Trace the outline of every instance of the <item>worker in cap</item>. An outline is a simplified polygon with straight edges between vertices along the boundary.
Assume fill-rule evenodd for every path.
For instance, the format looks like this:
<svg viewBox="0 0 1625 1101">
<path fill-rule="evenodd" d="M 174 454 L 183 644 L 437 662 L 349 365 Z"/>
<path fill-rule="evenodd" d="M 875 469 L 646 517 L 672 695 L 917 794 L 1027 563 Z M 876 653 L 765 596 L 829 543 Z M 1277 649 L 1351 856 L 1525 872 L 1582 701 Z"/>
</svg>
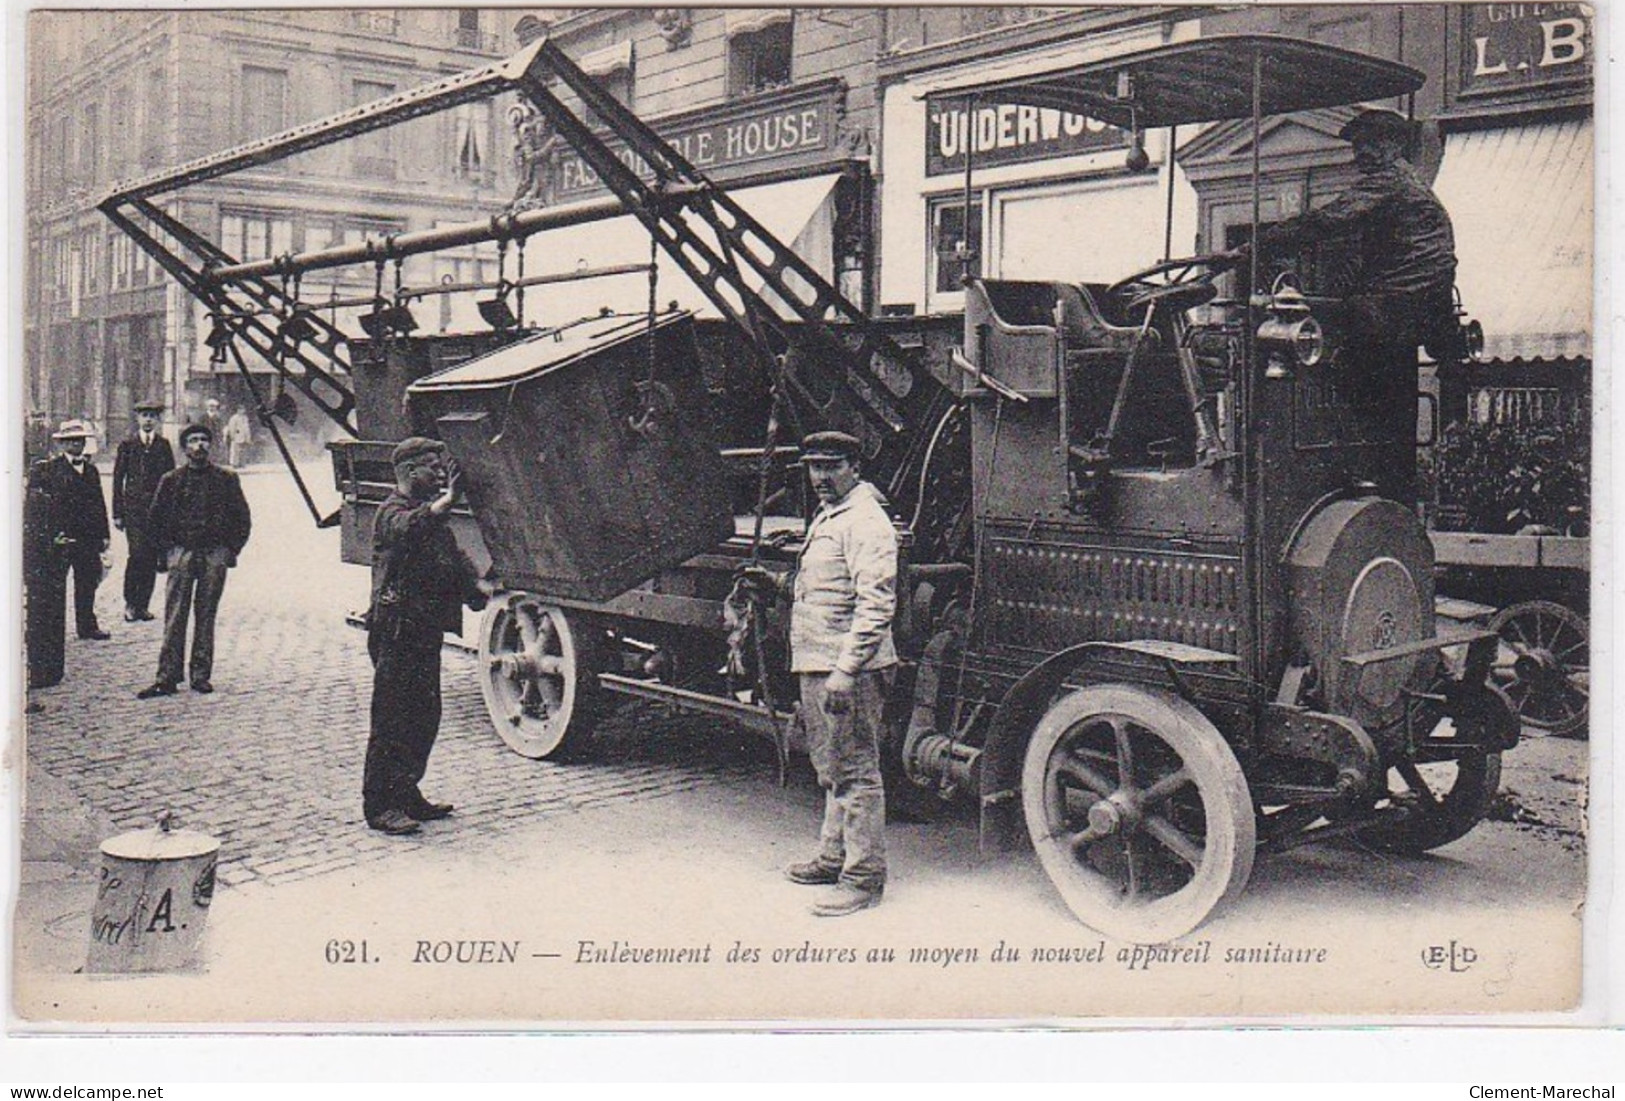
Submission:
<svg viewBox="0 0 1625 1101">
<path fill-rule="evenodd" d="M 215 622 L 229 570 L 235 566 L 251 532 L 251 515 L 236 473 L 210 461 L 215 434 L 207 424 L 193 423 L 180 430 L 179 439 L 185 462 L 160 478 L 149 514 L 148 534 L 167 574 L 163 639 L 155 682 L 137 695 L 144 699 L 176 694 L 184 673 L 189 675 L 192 691 L 202 694 L 212 693 Z M 189 664 L 186 651 L 189 618 L 192 637 Z"/>
<path fill-rule="evenodd" d="M 1453 287 L 1457 263 L 1450 216 L 1408 159 L 1418 130 L 1414 123 L 1387 109 L 1360 110 L 1339 132 L 1352 145 L 1356 179 L 1331 202 L 1266 228 L 1261 235 L 1263 268 L 1271 274 L 1278 267 L 1307 270 L 1293 255 L 1305 247 L 1341 241 L 1353 277 L 1344 294 L 1343 310 L 1331 313 L 1328 335 L 1346 350 L 1339 360 L 1345 372 L 1337 381 L 1352 405 L 1365 440 L 1399 442 L 1396 433 L 1415 431 L 1411 417 L 1393 417 L 1393 409 L 1414 407 L 1417 384 L 1417 347 L 1448 335 L 1455 330 Z M 1395 494 L 1406 487 L 1390 486 Z"/>
<path fill-rule="evenodd" d="M 110 537 L 107 510 L 99 473 L 85 451 L 92 432 L 82 419 L 62 422 L 51 435 L 59 453 L 36 463 L 29 470 L 24 507 L 24 563 L 27 609 L 25 632 L 28 655 L 30 688 L 45 688 L 60 683 L 64 676 L 67 580 L 73 578 L 75 625 L 79 639 L 98 641 L 111 637 L 97 622 L 94 597 L 106 566 Z"/>
<path fill-rule="evenodd" d="M 415 834 L 423 822 L 441 819 L 452 813 L 452 804 L 427 800 L 419 788 L 438 732 L 442 709 L 440 652 L 444 634 L 461 630 L 462 608 L 483 609 L 494 589 L 459 547 L 447 521 L 459 494 L 460 471 L 439 440 L 410 436 L 390 452 L 397 485 L 375 514 L 373 538 L 372 599 L 368 617 L 368 651 L 374 666 L 369 735 L 362 780 L 363 815 L 369 827 L 389 835 Z"/>
<path fill-rule="evenodd" d="M 803 463 L 848 461 L 857 462 L 861 457 L 861 442 L 855 437 L 842 431 L 820 431 L 808 435 L 802 440 L 801 455 Z"/>
<path fill-rule="evenodd" d="M 124 533 L 128 545 L 123 584 L 125 622 L 151 621 L 155 617 L 149 608 L 159 564 L 157 551 L 150 534 L 149 516 L 159 481 L 176 466 L 173 449 L 160 430 L 160 419 L 165 407 L 163 400 L 151 396 L 134 404 L 135 431 L 117 446 L 112 481 L 112 524 Z"/>
<path fill-rule="evenodd" d="M 1365 109 L 1360 111 L 1341 128 L 1338 135 L 1339 139 L 1352 143 L 1357 140 L 1395 140 L 1408 147 L 1417 132 L 1417 124 L 1394 111 L 1385 109 Z"/>
<path fill-rule="evenodd" d="M 424 437 L 409 437 L 396 445 L 391 451 L 391 464 L 398 468 L 424 456 L 431 455 L 444 456 L 445 446 L 440 440 Z"/>
<path fill-rule="evenodd" d="M 820 504 L 810 522 L 791 585 L 791 669 L 799 680 L 799 714 L 825 801 L 818 853 L 810 860 L 788 866 L 785 874 L 792 882 L 830 888 L 813 906 L 814 915 L 830 917 L 847 915 L 880 903 L 887 877 L 884 836 L 885 806 L 880 763 L 886 686 L 897 657 L 891 629 L 896 607 L 897 535 L 881 494 L 860 476 L 861 442 L 841 431 L 824 431 L 805 436 L 801 446 L 802 463 Z M 742 583 L 765 595 L 778 586 L 774 575 L 758 567 L 742 570 Z"/>
</svg>

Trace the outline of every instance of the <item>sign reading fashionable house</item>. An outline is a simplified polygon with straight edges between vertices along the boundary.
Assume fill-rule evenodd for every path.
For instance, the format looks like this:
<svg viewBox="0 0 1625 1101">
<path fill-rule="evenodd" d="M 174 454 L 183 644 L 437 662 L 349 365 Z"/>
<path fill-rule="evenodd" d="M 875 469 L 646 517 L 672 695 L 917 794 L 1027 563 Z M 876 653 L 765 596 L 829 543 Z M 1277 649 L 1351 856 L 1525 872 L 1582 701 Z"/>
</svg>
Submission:
<svg viewBox="0 0 1625 1101">
<path fill-rule="evenodd" d="M 816 86 L 759 98 L 737 109 L 711 109 L 701 115 L 677 116 L 654 123 L 655 129 L 697 168 L 718 179 L 757 174 L 771 169 L 798 167 L 829 159 L 838 135 L 839 84 L 826 82 Z M 596 172 L 574 152 L 565 152 L 554 165 L 554 194 L 559 201 L 571 201 L 604 189 Z M 615 146 L 620 160 L 647 178 L 647 168 L 631 150 Z"/>
<path fill-rule="evenodd" d="M 1462 92 L 1475 94 L 1519 89 L 1560 80 L 1590 81 L 1592 70 L 1591 12 L 1585 5 L 1569 3 L 1492 3 L 1470 5 L 1464 12 Z"/>
<path fill-rule="evenodd" d="M 972 148 L 977 166 L 990 166 L 1034 161 L 1126 146 L 1127 132 L 1099 120 L 1057 109 L 1011 104 L 977 107 L 969 124 L 965 107 L 949 99 L 927 100 L 926 174 L 933 175 L 963 172 L 967 145 Z"/>
</svg>

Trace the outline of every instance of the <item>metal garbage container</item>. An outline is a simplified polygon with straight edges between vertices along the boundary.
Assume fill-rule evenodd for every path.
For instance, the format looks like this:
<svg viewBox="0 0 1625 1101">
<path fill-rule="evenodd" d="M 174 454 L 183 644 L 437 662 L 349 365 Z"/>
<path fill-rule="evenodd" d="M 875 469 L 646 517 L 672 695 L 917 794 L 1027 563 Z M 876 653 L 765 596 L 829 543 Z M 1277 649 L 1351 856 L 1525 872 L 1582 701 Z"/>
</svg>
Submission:
<svg viewBox="0 0 1625 1101">
<path fill-rule="evenodd" d="M 127 973 L 183 970 L 195 966 L 214 890 L 219 841 L 202 833 L 176 828 L 173 818 L 166 814 L 155 826 L 118 835 L 100 844 L 102 859 L 97 897 L 93 909 L 87 973 Z"/>
</svg>

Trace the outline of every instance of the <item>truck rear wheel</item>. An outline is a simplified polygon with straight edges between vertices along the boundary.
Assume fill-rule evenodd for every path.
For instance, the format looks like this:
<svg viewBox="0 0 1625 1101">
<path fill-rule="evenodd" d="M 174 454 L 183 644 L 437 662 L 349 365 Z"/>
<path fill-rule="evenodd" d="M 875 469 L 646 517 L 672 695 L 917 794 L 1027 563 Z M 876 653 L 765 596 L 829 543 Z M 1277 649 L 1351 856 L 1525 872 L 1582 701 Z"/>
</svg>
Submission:
<svg viewBox="0 0 1625 1101">
<path fill-rule="evenodd" d="M 1212 723 L 1189 703 L 1167 692 L 1127 685 L 1099 685 L 1059 697 L 1039 723 L 1025 753 L 1021 796 L 1027 826 L 1040 862 L 1072 912 L 1089 927 L 1122 940 L 1157 944 L 1186 934 L 1241 893 L 1250 875 L 1256 843 L 1256 823 L 1248 787 L 1235 756 Z"/>
<path fill-rule="evenodd" d="M 1467 834 L 1484 818 L 1499 787 L 1501 772 L 1500 752 L 1468 752 L 1451 760 L 1422 763 L 1403 761 L 1390 768 L 1390 803 L 1405 803 L 1405 817 L 1360 832 L 1359 838 L 1376 849 L 1389 852 L 1419 854 L 1443 846 Z"/>
<path fill-rule="evenodd" d="M 1531 600 L 1502 609 L 1488 624 L 1502 639 L 1495 666 L 1495 678 L 1511 698 L 1524 724 L 1556 734 L 1585 737 L 1589 700 L 1589 633 L 1586 619 L 1564 605 L 1544 600 Z"/>
<path fill-rule="evenodd" d="M 560 758 L 579 752 L 587 742 L 601 693 L 596 679 L 602 659 L 602 643 L 583 615 L 544 603 L 537 595 L 521 592 L 507 592 L 493 598 L 484 615 L 479 632 L 479 664 L 483 697 L 497 733 L 513 751 L 528 758 Z"/>
</svg>

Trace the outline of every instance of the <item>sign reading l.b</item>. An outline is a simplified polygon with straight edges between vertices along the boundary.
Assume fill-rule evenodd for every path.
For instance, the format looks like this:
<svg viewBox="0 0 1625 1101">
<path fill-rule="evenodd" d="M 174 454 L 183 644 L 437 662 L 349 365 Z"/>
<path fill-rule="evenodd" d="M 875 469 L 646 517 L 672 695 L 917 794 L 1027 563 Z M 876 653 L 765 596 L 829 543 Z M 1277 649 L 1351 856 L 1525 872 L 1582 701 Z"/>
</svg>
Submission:
<svg viewBox="0 0 1625 1101">
<path fill-rule="evenodd" d="M 1558 80 L 1589 80 L 1592 70 L 1592 20 L 1590 8 L 1581 3 L 1493 3 L 1470 5 L 1464 12 L 1465 26 L 1462 92 L 1476 93 L 1506 90 Z"/>
</svg>

